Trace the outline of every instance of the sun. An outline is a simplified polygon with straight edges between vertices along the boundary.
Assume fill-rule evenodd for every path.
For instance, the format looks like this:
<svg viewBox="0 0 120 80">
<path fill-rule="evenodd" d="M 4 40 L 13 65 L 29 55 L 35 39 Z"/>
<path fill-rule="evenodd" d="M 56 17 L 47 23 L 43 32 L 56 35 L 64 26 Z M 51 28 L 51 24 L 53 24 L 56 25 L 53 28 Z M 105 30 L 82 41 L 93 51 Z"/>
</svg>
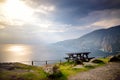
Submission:
<svg viewBox="0 0 120 80">
<path fill-rule="evenodd" d="M 4 4 L 4 13 L 6 17 L 7 15 L 7 18 L 18 20 L 23 20 L 24 21 L 29 20 L 33 13 L 32 8 L 28 7 L 23 1 L 17 0 L 6 0 L 6 2 Z"/>
</svg>

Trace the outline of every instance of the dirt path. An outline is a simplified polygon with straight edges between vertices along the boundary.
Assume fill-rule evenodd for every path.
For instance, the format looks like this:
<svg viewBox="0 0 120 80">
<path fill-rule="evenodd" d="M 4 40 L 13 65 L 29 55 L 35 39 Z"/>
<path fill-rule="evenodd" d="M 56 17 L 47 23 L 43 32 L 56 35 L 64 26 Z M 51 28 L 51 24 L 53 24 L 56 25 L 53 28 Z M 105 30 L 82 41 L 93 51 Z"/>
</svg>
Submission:
<svg viewBox="0 0 120 80">
<path fill-rule="evenodd" d="M 99 67 L 95 69 L 90 70 L 90 71 L 79 73 L 77 75 L 69 77 L 69 80 L 120 80 L 120 62 L 112 62 L 105 65 L 106 66 Z"/>
</svg>

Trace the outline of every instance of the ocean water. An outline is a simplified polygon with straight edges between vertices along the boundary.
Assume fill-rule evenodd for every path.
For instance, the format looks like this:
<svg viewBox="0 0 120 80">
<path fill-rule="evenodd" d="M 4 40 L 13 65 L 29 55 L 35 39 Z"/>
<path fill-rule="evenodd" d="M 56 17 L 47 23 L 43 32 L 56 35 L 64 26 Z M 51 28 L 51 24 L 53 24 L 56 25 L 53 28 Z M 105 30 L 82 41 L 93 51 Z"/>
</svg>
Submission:
<svg viewBox="0 0 120 80">
<path fill-rule="evenodd" d="M 60 56 L 61 54 L 54 53 L 49 50 L 46 46 L 42 45 L 36 45 L 20 44 L 3 44 L 1 45 L 0 46 L 0 62 L 19 62 L 27 64 L 33 64 L 30 62 L 34 61 L 34 65 L 42 65 L 46 64 L 46 61 L 48 61 L 47 63 L 49 64 L 59 62 L 60 59 L 64 59 L 61 57 Z"/>
</svg>

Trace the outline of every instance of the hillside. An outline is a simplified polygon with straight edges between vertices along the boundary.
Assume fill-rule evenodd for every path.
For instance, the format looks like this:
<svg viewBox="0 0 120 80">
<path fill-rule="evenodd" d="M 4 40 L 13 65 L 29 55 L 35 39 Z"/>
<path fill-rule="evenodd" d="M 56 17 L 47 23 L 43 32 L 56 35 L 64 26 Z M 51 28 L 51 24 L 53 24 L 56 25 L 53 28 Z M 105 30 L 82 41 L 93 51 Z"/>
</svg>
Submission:
<svg viewBox="0 0 120 80">
<path fill-rule="evenodd" d="M 120 67 L 119 69 L 120 63 L 118 62 L 111 62 L 113 63 L 109 63 L 104 66 L 89 70 L 89 71 L 79 73 L 76 75 L 69 77 L 69 79 L 67 80 L 120 80 Z"/>
<path fill-rule="evenodd" d="M 96 30 L 92 32 L 82 36 L 82 37 L 75 39 L 67 40 L 55 43 L 56 44 L 53 44 L 54 47 L 58 47 L 54 49 L 56 49 L 56 51 L 62 51 L 63 49 L 63 52 L 78 52 L 85 51 L 89 51 L 95 54 L 93 55 L 96 56 L 105 56 L 110 54 L 111 53 L 115 53 L 116 51 L 120 51 L 120 26 L 116 26 L 106 29 L 102 29 Z M 105 53 L 110 53 L 108 54 L 103 54 Z"/>
</svg>

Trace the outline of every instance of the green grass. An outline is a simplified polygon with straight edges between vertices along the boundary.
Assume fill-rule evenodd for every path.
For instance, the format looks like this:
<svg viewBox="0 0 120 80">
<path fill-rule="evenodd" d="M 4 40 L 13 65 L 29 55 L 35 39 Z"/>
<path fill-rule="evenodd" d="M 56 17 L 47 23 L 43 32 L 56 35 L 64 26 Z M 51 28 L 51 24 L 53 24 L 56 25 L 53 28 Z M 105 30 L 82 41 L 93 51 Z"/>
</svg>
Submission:
<svg viewBox="0 0 120 80">
<path fill-rule="evenodd" d="M 68 77 L 69 76 L 77 73 L 82 71 L 86 71 L 88 69 L 84 68 L 78 69 L 73 68 L 68 65 L 69 66 L 60 66 L 60 69 L 64 76 Z"/>
<path fill-rule="evenodd" d="M 69 76 L 77 74 L 79 72 L 88 71 L 86 70 L 92 69 L 88 67 L 78 68 L 74 68 L 73 69 L 74 65 L 71 61 L 70 63 L 66 62 L 64 64 L 63 62 L 61 66 L 60 64 L 60 69 L 64 76 L 68 77 Z M 92 68 L 93 68 L 93 67 L 92 66 Z"/>
<path fill-rule="evenodd" d="M 45 73 L 41 67 L 31 66 L 26 65 L 18 63 L 14 63 L 14 65 L 15 69 L 11 70 L 9 70 L 3 69 L 0 73 L 0 80 L 45 80 L 47 77 L 46 73 Z"/>
<path fill-rule="evenodd" d="M 60 65 L 60 69 L 64 76 L 68 77 L 69 76 L 74 75 L 80 72 L 87 71 L 91 69 L 93 69 L 97 67 L 102 66 L 109 62 L 109 58 L 99 58 L 97 59 L 103 61 L 103 63 L 95 63 L 98 65 L 86 65 L 82 68 L 73 68 L 74 64 L 73 62 L 68 62 L 70 63 L 66 62 L 62 63 L 62 65 Z"/>
<path fill-rule="evenodd" d="M 110 59 L 111 58 L 105 57 L 107 58 L 98 58 L 101 60 L 105 63 L 108 63 Z"/>
<path fill-rule="evenodd" d="M 13 70 L 9 70 L 3 69 L 0 73 L 0 80 L 49 80 L 48 78 L 49 74 L 45 73 L 43 69 L 41 68 L 43 67 L 32 66 L 19 63 L 15 63 L 13 64 L 14 66 Z M 100 58 L 98 59 L 102 61 L 105 63 L 95 63 L 98 65 L 84 65 L 84 67 L 82 68 L 72 68 L 75 66 L 74 62 L 64 62 L 60 64 L 62 65 L 58 64 L 54 64 L 57 65 L 59 68 L 61 73 L 60 74 L 56 74 L 53 76 L 59 76 L 59 75 L 61 76 L 54 79 L 57 80 L 67 80 L 67 76 L 68 77 L 72 75 L 74 75 L 81 72 L 91 70 L 89 69 L 93 69 L 97 67 L 102 66 L 107 63 L 109 62 L 109 58 Z"/>
</svg>

